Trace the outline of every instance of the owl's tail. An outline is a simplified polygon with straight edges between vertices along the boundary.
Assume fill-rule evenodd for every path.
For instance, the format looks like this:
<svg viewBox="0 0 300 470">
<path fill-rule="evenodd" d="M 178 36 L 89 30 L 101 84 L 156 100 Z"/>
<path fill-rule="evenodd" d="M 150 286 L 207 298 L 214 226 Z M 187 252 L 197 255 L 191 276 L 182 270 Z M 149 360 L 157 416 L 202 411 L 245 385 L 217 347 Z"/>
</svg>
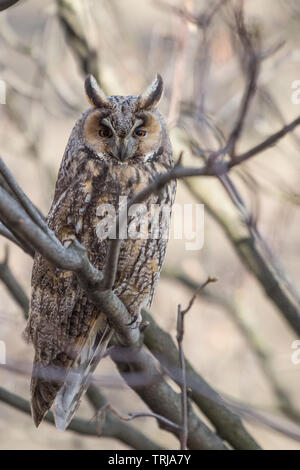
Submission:
<svg viewBox="0 0 300 470">
<path fill-rule="evenodd" d="M 103 333 L 99 334 L 99 325 L 98 323 L 102 321 L 100 317 L 99 320 L 95 322 L 89 334 L 88 339 L 81 350 L 79 355 L 69 372 L 63 385 L 59 390 L 54 403 L 54 410 L 55 424 L 58 430 L 64 431 L 67 428 L 80 404 L 81 398 L 86 391 L 89 385 L 89 380 L 91 375 L 94 371 L 99 363 L 105 352 L 108 344 L 113 334 L 113 330 L 107 324 Z"/>
</svg>

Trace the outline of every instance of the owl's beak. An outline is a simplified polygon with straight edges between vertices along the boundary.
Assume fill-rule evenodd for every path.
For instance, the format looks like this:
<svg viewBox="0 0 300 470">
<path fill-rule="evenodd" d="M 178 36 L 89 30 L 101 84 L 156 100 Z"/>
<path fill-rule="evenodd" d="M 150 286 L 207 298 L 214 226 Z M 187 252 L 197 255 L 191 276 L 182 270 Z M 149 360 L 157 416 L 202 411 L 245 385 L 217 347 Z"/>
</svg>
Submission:
<svg viewBox="0 0 300 470">
<path fill-rule="evenodd" d="M 121 161 L 125 161 L 129 156 L 128 147 L 127 143 L 125 140 L 121 140 L 119 145 L 118 152 L 118 157 Z"/>
</svg>

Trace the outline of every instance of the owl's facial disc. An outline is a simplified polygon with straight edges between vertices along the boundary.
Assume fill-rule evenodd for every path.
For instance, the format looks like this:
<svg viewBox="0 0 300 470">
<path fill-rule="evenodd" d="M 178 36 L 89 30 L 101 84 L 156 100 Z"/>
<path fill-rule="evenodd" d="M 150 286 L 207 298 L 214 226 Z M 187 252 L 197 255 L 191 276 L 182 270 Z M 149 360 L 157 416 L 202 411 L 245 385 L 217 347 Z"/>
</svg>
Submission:
<svg viewBox="0 0 300 470">
<path fill-rule="evenodd" d="M 143 161 L 147 161 L 147 156 L 159 147 L 161 130 L 159 119 L 151 112 L 134 112 L 133 109 L 126 109 L 122 106 L 105 114 L 99 110 L 93 111 L 87 118 L 85 125 L 85 139 L 89 146 L 98 154 L 109 160 L 114 164 L 118 162 L 123 163 L 133 163 Z"/>
<path fill-rule="evenodd" d="M 84 130 L 86 145 L 94 151 L 100 159 L 110 160 L 112 164 L 128 162 L 132 163 L 144 161 L 148 162 L 160 147 L 161 135 L 161 128 L 160 119 L 156 109 L 161 99 L 163 92 L 163 81 L 160 75 L 157 75 L 151 84 L 143 93 L 138 96 L 106 96 L 94 77 L 90 75 L 86 78 L 85 85 L 86 94 L 90 103 L 95 108 L 87 117 Z"/>
<path fill-rule="evenodd" d="M 103 118 L 101 123 L 109 132 L 110 141 L 106 143 L 110 148 L 110 152 L 114 157 L 123 162 L 130 159 L 135 155 L 140 143 L 140 139 L 144 139 L 147 135 L 147 131 L 143 128 L 144 121 L 141 119 L 137 119 L 129 130 L 119 125 L 116 130 L 112 124 L 110 118 Z M 104 134 L 102 128 L 100 131 L 100 136 Z"/>
</svg>

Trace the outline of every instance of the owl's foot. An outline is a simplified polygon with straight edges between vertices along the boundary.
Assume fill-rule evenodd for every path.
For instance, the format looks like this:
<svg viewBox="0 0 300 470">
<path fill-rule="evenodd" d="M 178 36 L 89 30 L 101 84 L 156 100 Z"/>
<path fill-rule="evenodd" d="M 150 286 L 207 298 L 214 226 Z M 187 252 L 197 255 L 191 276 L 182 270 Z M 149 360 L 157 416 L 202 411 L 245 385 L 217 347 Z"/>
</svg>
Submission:
<svg viewBox="0 0 300 470">
<path fill-rule="evenodd" d="M 137 314 L 133 314 L 133 319 L 129 324 L 125 325 L 129 327 L 133 325 L 134 325 L 134 328 L 140 328 L 140 326 L 142 322 L 142 316 L 140 312 Z"/>
<path fill-rule="evenodd" d="M 74 242 L 76 240 L 75 236 L 72 236 L 68 235 L 68 237 L 62 239 L 62 243 L 65 248 L 69 248 Z"/>
</svg>

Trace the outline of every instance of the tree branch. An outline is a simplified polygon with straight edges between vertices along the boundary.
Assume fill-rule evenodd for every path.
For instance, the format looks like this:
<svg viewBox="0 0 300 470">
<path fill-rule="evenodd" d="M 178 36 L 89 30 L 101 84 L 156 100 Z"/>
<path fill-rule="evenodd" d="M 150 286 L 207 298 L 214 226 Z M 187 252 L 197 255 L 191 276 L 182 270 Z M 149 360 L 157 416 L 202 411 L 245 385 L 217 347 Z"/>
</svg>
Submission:
<svg viewBox="0 0 300 470">
<path fill-rule="evenodd" d="M 28 254 L 33 257 L 34 255 L 34 251 L 31 247 L 27 246 L 26 245 L 23 241 L 18 240 L 10 230 L 0 221 L 0 235 L 1 235 L 15 244 L 20 248 L 27 254 Z"/>
<path fill-rule="evenodd" d="M 273 146 L 281 139 L 286 135 L 294 130 L 298 126 L 300 125 L 300 117 L 298 117 L 289 124 L 285 126 L 277 132 L 270 136 L 262 142 L 245 152 L 234 158 L 234 160 L 229 163 L 229 169 L 244 162 L 257 154 L 269 149 Z"/>
<path fill-rule="evenodd" d="M 77 11 L 77 7 L 72 0 L 57 0 L 58 18 L 65 33 L 66 39 L 75 58 L 79 65 L 79 67 L 84 76 L 91 74 L 95 77 L 99 84 L 101 82 L 100 78 L 99 59 L 97 49 L 91 48 L 87 40 L 85 32 L 82 26 L 80 17 Z"/>
<path fill-rule="evenodd" d="M 138 342 L 139 338 L 139 331 L 134 324 L 128 327 L 132 320 L 131 316 L 123 304 L 113 292 L 101 289 L 102 273 L 95 269 L 89 260 L 85 249 L 76 241 L 68 248 L 65 248 L 54 235 L 51 237 L 35 224 L 21 206 L 0 186 L 0 210 L 1 216 L 9 227 L 13 227 L 18 234 L 31 242 L 35 249 L 52 262 L 62 269 L 70 270 L 76 273 L 80 282 L 87 291 L 90 298 L 93 302 L 101 305 L 104 313 L 106 313 L 122 344 L 134 344 Z"/>
<path fill-rule="evenodd" d="M 3 11 L 7 9 L 16 4 L 19 0 L 0 0 L 0 11 Z"/>
<path fill-rule="evenodd" d="M 234 161 L 235 157 L 235 147 L 238 140 L 241 135 L 252 98 L 254 97 L 256 90 L 256 86 L 259 73 L 259 68 L 260 62 L 259 57 L 255 50 L 251 36 L 247 30 L 244 21 L 243 10 L 240 8 L 235 11 L 235 17 L 238 35 L 244 48 L 247 64 L 246 86 L 240 107 L 237 120 L 229 137 L 227 145 L 227 149 L 229 154 Z"/>
<path fill-rule="evenodd" d="M 221 210 L 219 202 L 221 196 L 217 187 L 213 195 L 207 193 L 207 189 L 199 185 L 195 186 L 192 182 L 185 181 L 185 184 L 197 201 L 205 204 L 206 209 L 219 224 L 222 228 L 242 262 L 253 275 L 257 278 L 265 292 L 273 304 L 278 308 L 282 315 L 293 330 L 300 335 L 300 296 L 295 287 L 289 279 L 283 267 L 262 236 L 255 227 L 246 225 L 240 218 L 239 213 L 235 210 L 233 211 L 231 205 L 223 205 Z"/>
<path fill-rule="evenodd" d="M 197 288 L 186 309 L 182 310 L 181 305 L 178 305 L 177 324 L 177 333 L 176 337 L 178 346 L 179 354 L 179 361 L 180 369 L 182 372 L 182 379 L 180 383 L 181 391 L 181 397 L 182 417 L 180 437 L 181 446 L 181 450 L 186 450 L 187 446 L 188 428 L 187 386 L 186 373 L 186 367 L 184 353 L 183 349 L 184 327 L 184 319 L 185 315 L 189 312 L 193 305 L 195 300 L 198 293 L 207 286 L 210 282 L 215 282 L 216 278 L 211 278 L 209 277 L 206 282 L 197 287 Z"/>
<path fill-rule="evenodd" d="M 261 369 L 269 383 L 272 390 L 277 400 L 279 410 L 295 422 L 300 423 L 300 410 L 295 407 L 286 389 L 277 376 L 272 366 L 270 353 L 259 337 L 253 329 L 248 323 L 245 316 L 242 313 L 242 307 L 238 306 L 238 302 L 218 292 L 212 293 L 206 290 L 201 292 L 201 297 L 211 303 L 219 305 L 228 313 L 243 336 L 252 352 L 257 359 Z M 197 283 L 181 272 L 173 272 L 167 271 L 165 273 L 169 278 L 180 282 L 194 292 L 197 287 Z"/>
<path fill-rule="evenodd" d="M 25 318 L 28 318 L 29 304 L 29 300 L 27 296 L 22 287 L 14 276 L 9 267 L 8 262 L 8 247 L 6 247 L 6 253 L 5 258 L 1 264 L 0 262 L 0 278 L 14 299 L 22 309 L 24 312 Z"/>
<path fill-rule="evenodd" d="M 112 416 L 108 416 L 102 428 L 101 437 L 115 438 L 134 449 L 143 450 L 152 450 L 161 449 L 158 445 L 149 439 L 136 429 Z M 79 418 L 73 418 L 68 428 L 69 431 L 75 432 L 81 435 L 91 436 L 99 438 L 98 426 L 97 423 Z M 21 397 L 0 387 L 0 400 L 8 405 L 25 413 L 31 415 L 30 403 Z M 48 412 L 44 419 L 48 422 L 54 425 L 55 424 L 52 412 Z"/>
<path fill-rule="evenodd" d="M 187 359 L 185 359 L 187 378 L 187 386 L 192 389 L 190 396 L 200 409 L 214 425 L 219 436 L 230 443 L 235 449 L 242 450 L 258 450 L 260 447 L 244 427 L 239 417 L 230 411 L 222 399 L 194 369 Z M 175 382 L 180 383 L 180 368 L 178 357 L 178 350 L 171 336 L 160 328 L 149 313 L 143 309 L 143 319 L 149 322 L 149 326 L 144 330 L 144 338 L 145 344 L 168 372 Z"/>
<path fill-rule="evenodd" d="M 130 351 L 119 348 L 111 351 L 111 357 L 117 365 L 119 371 L 126 381 L 126 373 L 133 372 L 145 373 L 154 379 L 151 384 L 146 386 L 141 385 L 137 387 L 132 387 L 153 412 L 166 418 L 174 423 L 179 424 L 181 420 L 181 402 L 180 395 L 175 392 L 165 380 L 159 371 L 158 371 L 152 356 L 143 349 L 138 350 L 134 349 L 130 355 Z M 218 436 L 206 426 L 194 412 L 191 406 L 189 406 L 188 415 L 188 439 L 187 443 L 189 449 L 208 450 L 225 450 L 226 446 Z M 177 431 L 165 423 L 158 422 L 159 426 L 174 434 L 179 438 L 180 436 L 180 425 Z M 178 350 L 177 352 L 177 361 L 178 359 Z"/>
</svg>

